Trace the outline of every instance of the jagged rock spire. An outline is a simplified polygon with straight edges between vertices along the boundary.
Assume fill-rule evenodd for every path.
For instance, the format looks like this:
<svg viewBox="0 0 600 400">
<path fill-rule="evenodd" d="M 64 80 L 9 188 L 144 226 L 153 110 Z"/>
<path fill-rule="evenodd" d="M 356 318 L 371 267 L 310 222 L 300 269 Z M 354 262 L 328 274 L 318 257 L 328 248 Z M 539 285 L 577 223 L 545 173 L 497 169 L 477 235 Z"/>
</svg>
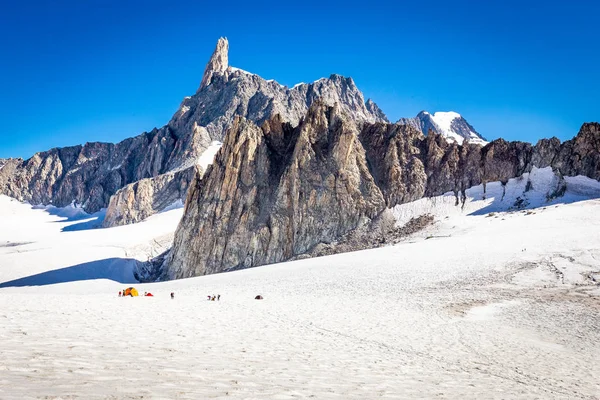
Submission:
<svg viewBox="0 0 600 400">
<path fill-rule="evenodd" d="M 225 72 L 228 67 L 228 47 L 229 47 L 227 38 L 221 37 L 218 41 L 215 50 L 206 66 L 201 83 L 199 90 L 206 86 L 210 84 L 212 76 L 216 73 L 221 74 Z"/>
</svg>

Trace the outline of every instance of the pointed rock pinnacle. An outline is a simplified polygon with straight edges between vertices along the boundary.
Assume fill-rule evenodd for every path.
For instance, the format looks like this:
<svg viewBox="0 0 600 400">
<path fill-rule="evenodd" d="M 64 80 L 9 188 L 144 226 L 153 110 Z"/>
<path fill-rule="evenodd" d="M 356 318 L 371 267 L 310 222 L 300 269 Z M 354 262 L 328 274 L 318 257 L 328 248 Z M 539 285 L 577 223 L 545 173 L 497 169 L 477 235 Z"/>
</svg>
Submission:
<svg viewBox="0 0 600 400">
<path fill-rule="evenodd" d="M 212 76 L 215 74 L 224 74 L 228 66 L 228 47 L 229 47 L 227 38 L 221 37 L 218 41 L 215 50 L 206 66 L 201 83 L 199 90 L 206 86 L 210 84 Z"/>
</svg>

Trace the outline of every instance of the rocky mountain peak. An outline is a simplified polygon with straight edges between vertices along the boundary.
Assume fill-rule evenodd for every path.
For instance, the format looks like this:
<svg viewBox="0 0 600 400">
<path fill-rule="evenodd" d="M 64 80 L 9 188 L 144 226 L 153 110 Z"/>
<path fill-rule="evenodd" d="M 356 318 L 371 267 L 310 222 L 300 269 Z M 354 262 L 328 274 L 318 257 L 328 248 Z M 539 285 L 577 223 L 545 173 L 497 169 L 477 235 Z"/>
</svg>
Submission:
<svg viewBox="0 0 600 400">
<path fill-rule="evenodd" d="M 135 222 L 157 211 L 166 204 L 182 198 L 199 161 L 207 149 L 215 143 L 224 141 L 226 132 L 238 116 L 259 126 L 279 114 L 280 123 L 288 122 L 296 127 L 305 116 L 312 103 L 319 100 L 331 107 L 335 104 L 357 124 L 388 121 L 384 115 L 372 101 L 365 104 L 364 97 L 352 79 L 335 74 L 312 83 L 300 84 L 290 88 L 241 69 L 229 66 L 228 59 L 229 44 L 227 38 L 220 38 L 207 64 L 200 86 L 195 94 L 185 97 L 177 111 L 165 126 L 115 144 L 90 144 L 38 153 L 28 161 L 16 160 L 0 161 L 0 193 L 38 204 L 53 204 L 60 207 L 76 202 L 83 205 L 86 211 L 93 212 L 108 206 L 106 226 Z"/>
<path fill-rule="evenodd" d="M 375 115 L 377 119 L 383 122 L 390 122 L 385 114 L 373 100 L 369 98 L 366 102 L 365 105 L 366 109 L 372 114 Z"/>
<path fill-rule="evenodd" d="M 590 123 L 584 123 L 581 127 L 579 133 L 577 137 L 587 141 L 595 144 L 596 148 L 600 150 L 600 123 L 596 122 L 592 122 Z"/>
<path fill-rule="evenodd" d="M 209 85 L 214 74 L 224 74 L 228 67 L 228 54 L 229 46 L 227 38 L 221 37 L 217 42 L 216 48 L 213 53 L 206 66 L 201 83 L 199 90 Z"/>
</svg>

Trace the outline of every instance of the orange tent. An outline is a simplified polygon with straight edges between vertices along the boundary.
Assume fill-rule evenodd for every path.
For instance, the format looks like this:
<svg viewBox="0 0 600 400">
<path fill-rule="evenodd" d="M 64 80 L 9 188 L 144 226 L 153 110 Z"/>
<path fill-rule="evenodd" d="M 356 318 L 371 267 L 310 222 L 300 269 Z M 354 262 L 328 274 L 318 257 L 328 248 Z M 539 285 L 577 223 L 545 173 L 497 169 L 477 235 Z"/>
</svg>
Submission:
<svg viewBox="0 0 600 400">
<path fill-rule="evenodd" d="M 134 297 L 135 296 L 139 296 L 138 291 L 133 287 L 129 287 L 131 288 L 128 288 L 124 291 L 123 296 L 130 296 Z"/>
</svg>

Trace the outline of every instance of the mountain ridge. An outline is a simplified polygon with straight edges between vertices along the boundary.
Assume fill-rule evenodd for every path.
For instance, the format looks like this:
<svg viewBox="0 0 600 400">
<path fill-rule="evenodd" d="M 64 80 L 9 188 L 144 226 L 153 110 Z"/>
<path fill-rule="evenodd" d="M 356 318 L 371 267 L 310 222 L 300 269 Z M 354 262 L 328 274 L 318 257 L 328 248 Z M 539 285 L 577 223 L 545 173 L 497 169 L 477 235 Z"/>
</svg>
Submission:
<svg viewBox="0 0 600 400">
<path fill-rule="evenodd" d="M 277 116 L 259 126 L 238 116 L 226 137 L 225 142 L 204 176 L 196 175 L 188 192 L 184 214 L 176 232 L 172 249 L 153 262 L 152 278 L 178 279 L 280 262 L 308 253 L 316 246 L 334 242 L 361 227 L 367 233 L 393 206 L 454 191 L 457 207 L 465 203 L 467 189 L 482 184 L 484 194 L 487 182 L 505 183 L 537 168 L 551 167 L 558 177 L 548 196 L 560 196 L 566 185 L 562 177 L 582 175 L 596 180 L 600 180 L 600 123 L 585 124 L 574 138 L 562 143 L 555 138 L 541 140 L 535 145 L 498 139 L 484 146 L 467 142 L 459 145 L 432 131 L 427 136 L 411 125 L 376 122 L 359 125 L 337 106 L 330 107 L 321 102 L 314 102 L 298 126 L 294 126 Z"/>
<path fill-rule="evenodd" d="M 372 101 L 367 103 L 352 79 L 335 74 L 308 84 L 300 84 L 290 89 L 277 83 L 228 65 L 228 40 L 220 38 L 207 64 L 199 87 L 195 94 L 185 97 L 167 124 L 115 144 L 94 142 L 39 152 L 27 160 L 17 159 L 8 160 L 0 171 L 0 194 L 36 204 L 53 204 L 60 207 L 74 203 L 81 204 L 88 213 L 108 207 L 107 215 L 116 217 L 106 220 L 104 226 L 111 226 L 138 221 L 158 210 L 148 208 L 150 204 L 163 204 L 177 197 L 177 193 L 185 193 L 187 182 L 203 153 L 215 141 L 223 141 L 226 129 L 237 116 L 261 123 L 277 114 L 294 124 L 298 123 L 312 102 L 321 99 L 331 105 L 337 103 L 360 121 L 388 120 Z M 139 187 L 135 190 L 132 185 L 143 179 L 159 179 L 157 184 L 146 182 L 143 187 L 157 189 L 144 192 L 151 193 L 152 199 L 138 199 Z M 111 197 L 116 195 L 122 200 L 111 201 Z M 131 207 L 131 209 L 115 209 L 115 207 Z M 180 179 L 172 185 L 170 179 Z M 117 217 L 127 214 L 127 218 Z M 187 173 L 178 173 L 188 169 Z"/>
</svg>

